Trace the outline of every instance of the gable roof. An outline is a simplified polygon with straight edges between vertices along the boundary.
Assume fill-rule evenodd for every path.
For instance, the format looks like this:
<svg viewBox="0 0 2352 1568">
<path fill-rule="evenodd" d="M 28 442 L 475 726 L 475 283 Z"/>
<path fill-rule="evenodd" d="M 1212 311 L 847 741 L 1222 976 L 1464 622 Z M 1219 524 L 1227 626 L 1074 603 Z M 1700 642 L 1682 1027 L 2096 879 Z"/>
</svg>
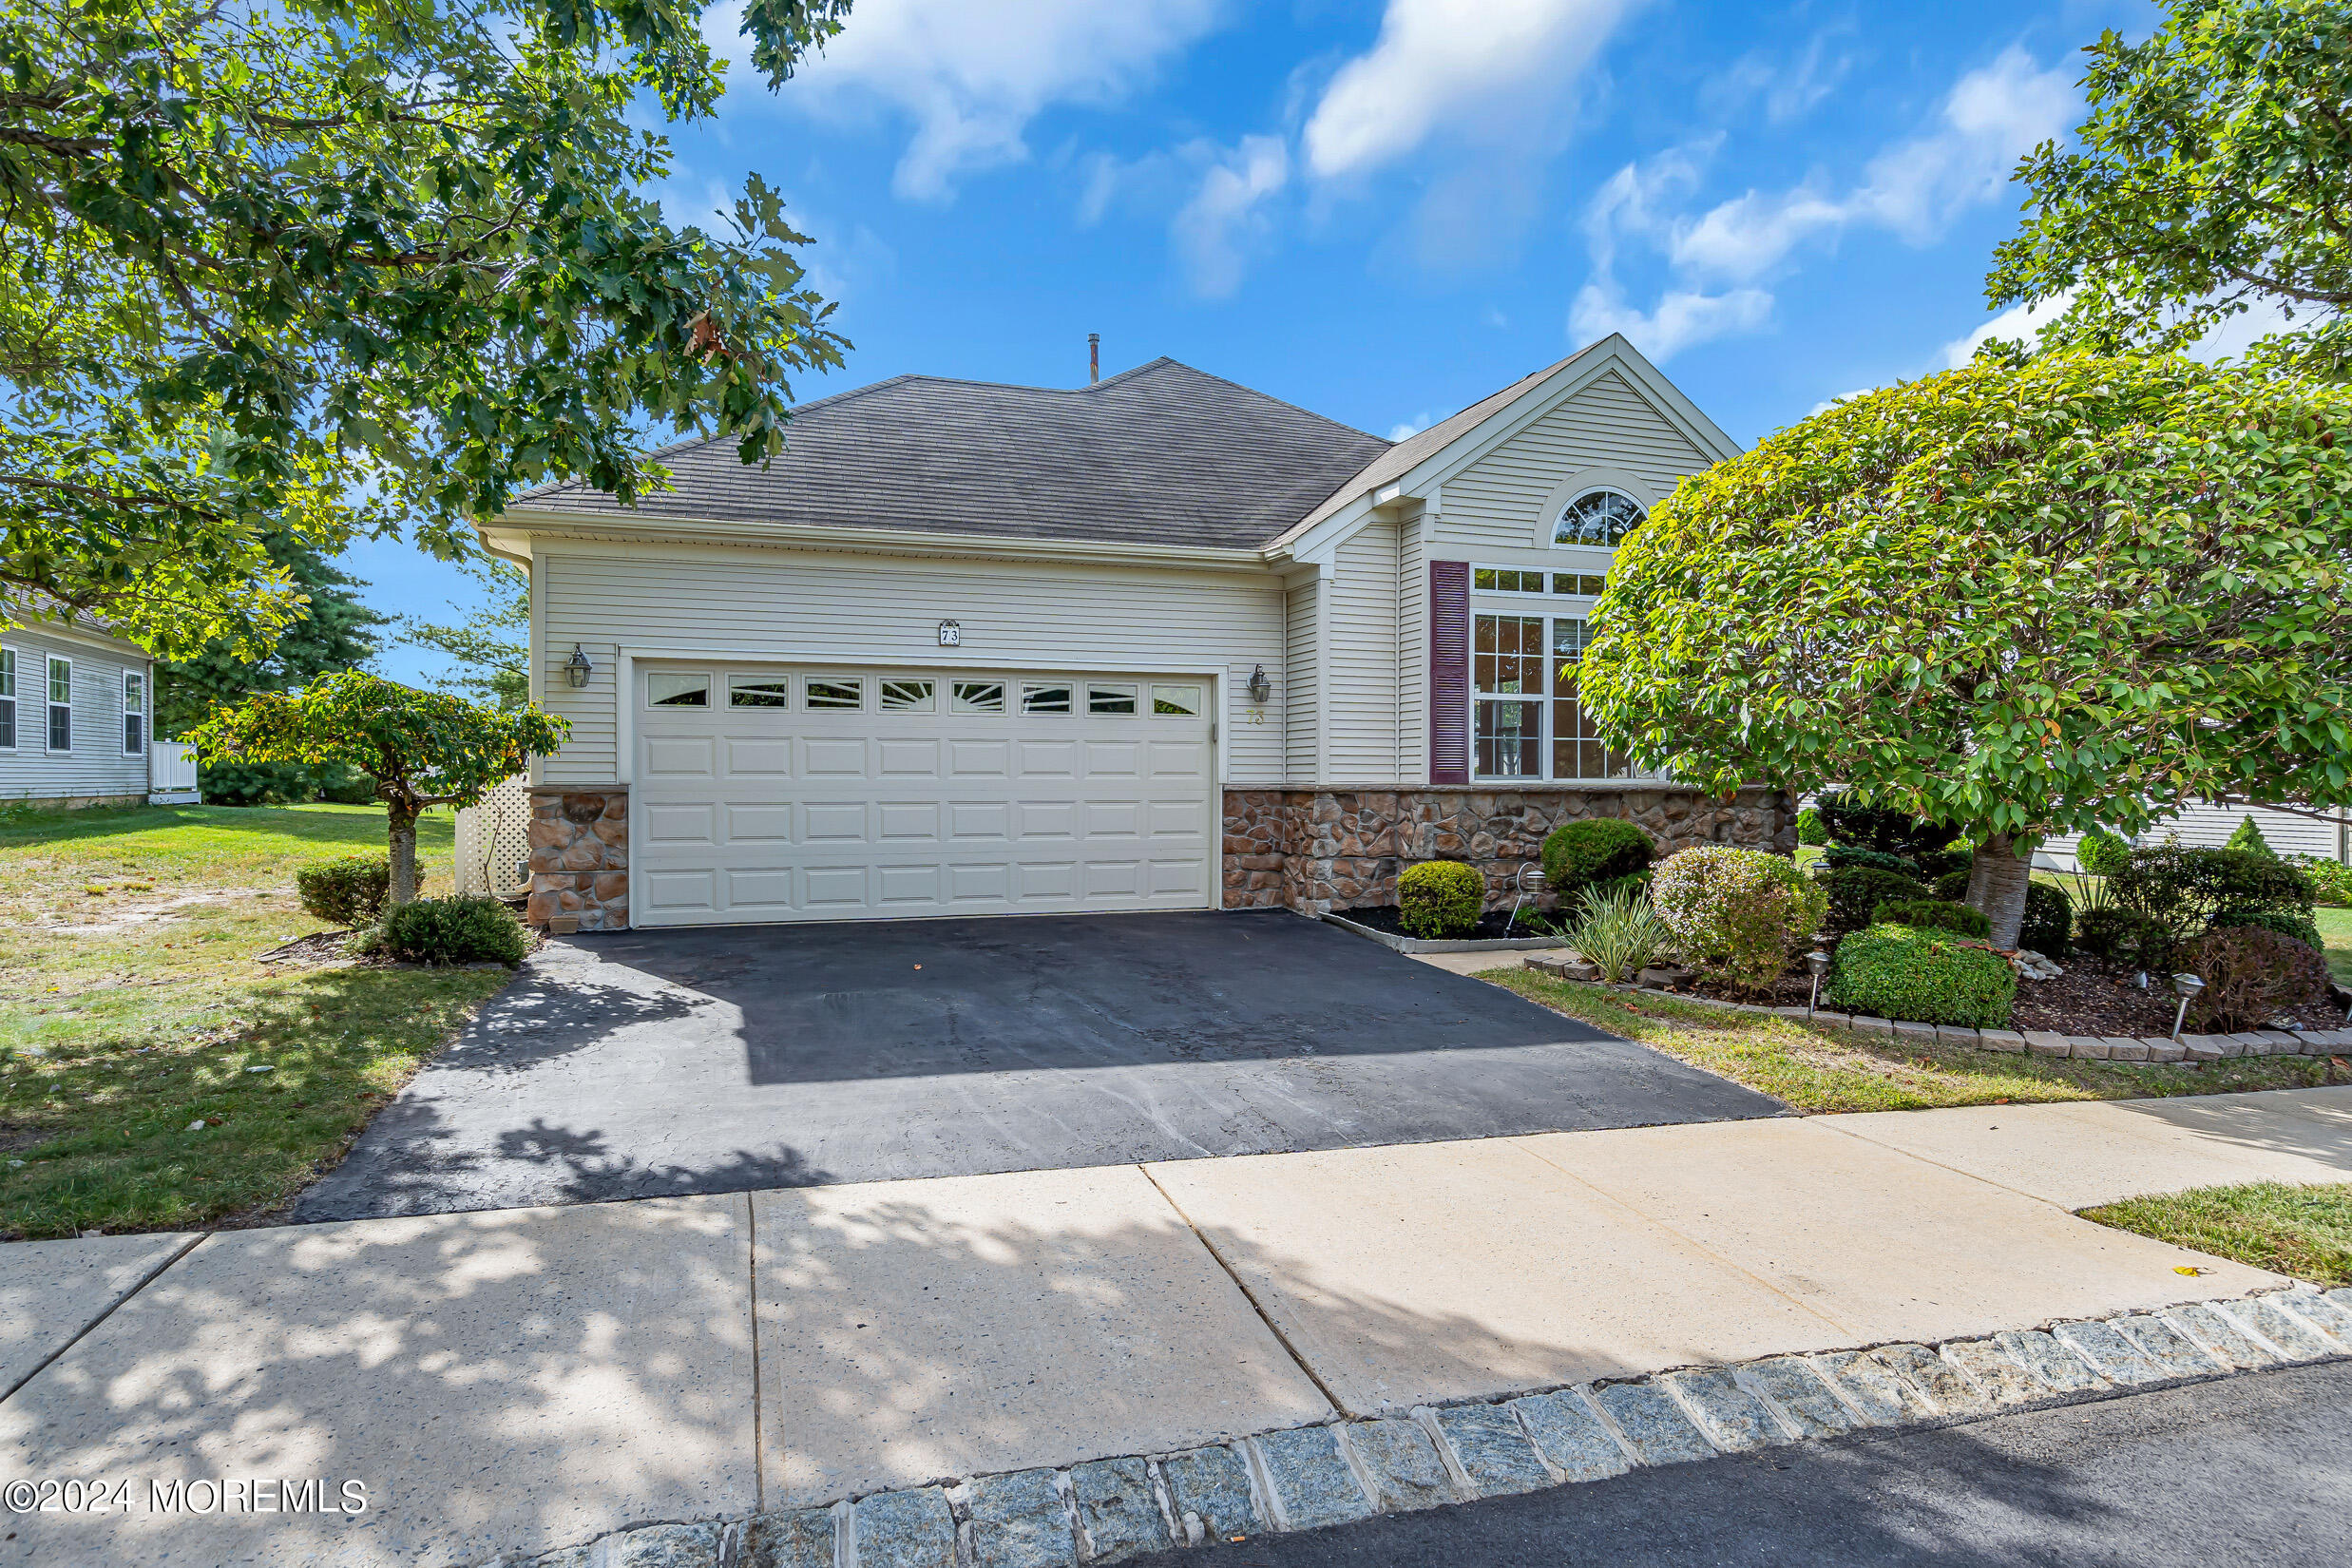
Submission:
<svg viewBox="0 0 2352 1568">
<path fill-rule="evenodd" d="M 969 536 L 1253 548 L 1282 532 L 1389 446 L 1378 438 L 1163 356 L 1092 385 L 1061 391 L 908 374 L 809 403 L 794 411 L 785 451 L 765 467 L 742 465 L 731 438 L 699 439 L 655 454 L 673 472 L 672 488 L 641 496 L 635 509 L 574 481 L 518 496 L 515 509 L 654 520 L 665 518 L 942 532 Z"/>
</svg>

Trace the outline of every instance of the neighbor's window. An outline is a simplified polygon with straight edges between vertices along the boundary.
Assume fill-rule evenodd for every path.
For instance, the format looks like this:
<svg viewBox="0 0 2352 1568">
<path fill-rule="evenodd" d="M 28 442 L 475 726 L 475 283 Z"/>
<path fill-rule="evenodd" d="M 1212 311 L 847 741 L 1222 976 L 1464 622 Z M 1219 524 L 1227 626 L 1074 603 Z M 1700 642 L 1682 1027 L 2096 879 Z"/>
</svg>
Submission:
<svg viewBox="0 0 2352 1568">
<path fill-rule="evenodd" d="M 931 712 L 935 704 L 934 681 L 927 680 L 886 679 L 880 682 L 880 702 L 885 712 Z"/>
<path fill-rule="evenodd" d="M 647 677 L 647 702 L 653 706 L 681 706 L 705 707 L 709 705 L 711 678 L 703 673 L 650 672 Z"/>
<path fill-rule="evenodd" d="M 17 683 L 16 651 L 0 647 L 0 750 L 16 748 Z"/>
<path fill-rule="evenodd" d="M 1566 506 L 1555 527 L 1552 543 L 1557 545 L 1575 545 L 1612 546 L 1618 545 L 1630 530 L 1643 521 L 1645 513 L 1640 505 L 1622 492 L 1612 488 L 1595 488 L 1578 495 Z"/>
<path fill-rule="evenodd" d="M 755 707 L 789 708 L 791 698 L 791 680 L 789 676 L 731 676 L 728 680 L 728 698 L 730 707 Z"/>
<path fill-rule="evenodd" d="M 1024 683 L 1022 688 L 1021 706 L 1023 712 L 1029 714 L 1070 714 L 1073 710 L 1073 687 L 1067 683 Z"/>
<path fill-rule="evenodd" d="M 137 755 L 143 752 L 146 736 L 145 678 L 143 673 L 125 671 L 124 677 L 124 748 L 125 755 Z"/>
<path fill-rule="evenodd" d="M 71 750 L 71 663 L 66 658 L 50 657 L 48 660 L 48 749 L 54 752 L 66 752 Z"/>
<path fill-rule="evenodd" d="M 1006 710 L 1004 682 L 992 680 L 958 680 L 952 684 L 951 702 L 953 711 L 961 713 L 985 714 L 1002 714 Z"/>
<path fill-rule="evenodd" d="M 1088 687 L 1088 713 L 1093 716 L 1136 716 L 1138 711 L 1138 687 L 1134 684 L 1117 684 L 1090 683 Z"/>
<path fill-rule="evenodd" d="M 804 707 L 809 710 L 856 710 L 863 708 L 863 680 L 859 678 L 810 678 L 805 684 Z"/>
<path fill-rule="evenodd" d="M 1202 711 L 1203 688 L 1196 684 L 1155 684 L 1153 688 L 1153 713 L 1157 716 L 1191 717 L 1199 715 Z"/>
</svg>

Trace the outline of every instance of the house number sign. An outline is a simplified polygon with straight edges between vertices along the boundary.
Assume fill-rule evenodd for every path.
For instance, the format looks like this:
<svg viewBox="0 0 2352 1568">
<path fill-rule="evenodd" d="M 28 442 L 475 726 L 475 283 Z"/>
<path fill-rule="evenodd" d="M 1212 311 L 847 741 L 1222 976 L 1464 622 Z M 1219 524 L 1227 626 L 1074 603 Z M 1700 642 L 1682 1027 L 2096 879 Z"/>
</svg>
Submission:
<svg viewBox="0 0 2352 1568">
<path fill-rule="evenodd" d="M 942 620 L 937 626 L 938 645 L 946 647 L 959 646 L 961 640 L 961 628 L 959 622 L 953 620 Z"/>
</svg>

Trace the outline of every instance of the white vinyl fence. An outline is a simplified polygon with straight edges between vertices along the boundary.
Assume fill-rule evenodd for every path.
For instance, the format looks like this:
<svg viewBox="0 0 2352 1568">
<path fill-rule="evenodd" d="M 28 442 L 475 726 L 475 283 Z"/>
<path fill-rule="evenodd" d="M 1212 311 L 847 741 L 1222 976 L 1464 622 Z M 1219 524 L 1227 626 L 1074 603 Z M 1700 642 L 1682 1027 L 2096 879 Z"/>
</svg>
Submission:
<svg viewBox="0 0 2352 1568">
<path fill-rule="evenodd" d="M 148 747 L 149 805 L 201 804 L 197 753 L 192 744 L 158 739 Z"/>
<path fill-rule="evenodd" d="M 459 809 L 455 821 L 455 881 L 458 893 L 486 894 L 503 899 L 523 896 L 529 888 L 527 832 L 531 813 L 528 777 L 518 775 L 492 787 L 479 805 Z"/>
<path fill-rule="evenodd" d="M 2323 820 L 2265 807 L 2223 806 L 2202 803 L 2188 807 L 2174 816 L 2161 821 L 2137 839 L 2140 844 L 2157 844 L 2176 834 L 2182 845 L 2221 848 L 2249 814 L 2272 850 L 2282 855 L 2309 855 L 2352 865 L 2352 814 L 2339 810 L 2331 819 Z M 2081 835 L 2062 835 L 2046 840 L 2036 854 L 2036 865 L 2070 872 L 2079 869 L 2075 855 Z"/>
</svg>

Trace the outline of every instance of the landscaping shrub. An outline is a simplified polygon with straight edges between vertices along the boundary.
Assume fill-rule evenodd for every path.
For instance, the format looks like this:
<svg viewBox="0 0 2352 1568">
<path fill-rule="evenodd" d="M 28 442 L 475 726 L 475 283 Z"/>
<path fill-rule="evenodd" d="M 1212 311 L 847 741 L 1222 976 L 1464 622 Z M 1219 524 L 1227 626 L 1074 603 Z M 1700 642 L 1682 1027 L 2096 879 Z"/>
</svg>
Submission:
<svg viewBox="0 0 2352 1568">
<path fill-rule="evenodd" d="M 1807 806 L 1799 812 L 1796 824 L 1799 843 L 1809 846 L 1826 845 L 1830 840 L 1826 822 L 1817 806 Z"/>
<path fill-rule="evenodd" d="M 1598 817 L 1569 821 L 1554 829 L 1543 841 L 1540 857 L 1547 884 L 1567 904 L 1588 887 L 1641 872 L 1651 867 L 1655 846 L 1648 833 L 1631 822 L 1619 818 Z"/>
<path fill-rule="evenodd" d="M 2111 905 L 2084 911 L 2073 939 L 2078 950 L 2106 961 L 2154 973 L 2168 970 L 2174 941 L 2163 924 L 2137 910 Z"/>
<path fill-rule="evenodd" d="M 1948 934 L 1900 925 L 1876 925 L 1845 937 L 1839 946 L 1831 971 L 1827 1000 L 1834 1008 L 1899 1020 L 1970 1027 L 2003 1027 L 2009 1023 L 2017 982 L 2010 962 L 1989 948 Z"/>
<path fill-rule="evenodd" d="M 1872 925 L 1899 925 L 1923 929 L 1940 929 L 1980 940 L 1989 939 L 1990 922 L 1986 914 L 1962 903 L 1937 899 L 1921 900 L 1893 900 L 1880 904 L 1872 913 Z"/>
<path fill-rule="evenodd" d="M 1826 890 L 1787 859 L 1764 852 L 1717 844 L 1681 851 L 1657 866 L 1650 887 L 1651 901 L 1686 960 L 1716 964 L 1737 985 L 1751 989 L 1765 989 L 1784 972 L 1790 955 L 1811 942 L 1827 909 Z"/>
<path fill-rule="evenodd" d="M 2124 869 L 2110 878 L 2109 887 L 2118 904 L 2157 920 L 2177 943 L 2196 934 L 2223 910 L 2279 910 L 2308 915 L 2313 908 L 2313 883 L 2303 870 L 2264 853 L 2238 850 L 2191 848 L 2170 842 L 2132 850 Z"/>
<path fill-rule="evenodd" d="M 2306 855 L 2298 855 L 2289 858 L 2289 864 L 2303 871 L 2312 884 L 2315 903 L 2334 907 L 2352 907 L 2352 867 L 2338 861 Z"/>
<path fill-rule="evenodd" d="M 2323 949 L 2324 944 L 2314 920 L 2309 917 L 2276 909 L 2239 909 L 2219 911 L 2212 919 L 2212 927 L 2255 927 L 2270 930 L 2303 943 L 2316 949 Z"/>
<path fill-rule="evenodd" d="M 482 895 L 464 895 L 444 899 L 421 899 L 391 908 L 376 931 L 376 948 L 401 961 L 443 965 L 494 961 L 517 966 L 529 948 L 529 936 L 512 912 L 498 900 Z"/>
<path fill-rule="evenodd" d="M 2298 940 L 2258 926 L 2217 927 L 2180 947 L 2181 963 L 2205 982 L 2205 988 L 2191 1001 L 2189 1015 L 2205 1032 L 2231 1033 L 2260 1029 L 2276 1011 L 2320 999 L 2327 995 L 2327 971 L 2321 952 Z"/>
<path fill-rule="evenodd" d="M 1912 877 L 1872 867 L 1848 867 L 1830 870 L 1818 879 L 1827 894 L 1827 928 L 1833 935 L 1858 930 L 1870 924 L 1871 912 L 1884 902 L 1925 899 L 1930 896 L 1927 889 Z"/>
<path fill-rule="evenodd" d="M 2076 859 L 2084 873 L 2103 877 L 2114 875 L 2128 865 L 2132 846 L 2121 836 L 2103 829 L 2094 828 L 2082 836 L 2076 851 Z"/>
<path fill-rule="evenodd" d="M 1847 792 L 1837 791 L 1819 797 L 1818 807 L 1828 830 L 1830 842 L 1850 848 L 1872 850 L 1916 861 L 1922 853 L 1941 851 L 1954 838 L 1952 830 L 1896 810 L 1856 804 Z"/>
<path fill-rule="evenodd" d="M 1826 865 L 1834 870 L 1851 866 L 1875 868 L 1915 879 L 1922 877 L 1917 861 L 1905 856 L 1871 850 L 1837 845 L 1826 849 L 1823 858 Z"/>
<path fill-rule="evenodd" d="M 1486 889 L 1484 879 L 1476 868 L 1459 861 L 1427 861 L 1406 868 L 1398 878 L 1400 924 L 1410 936 L 1430 940 L 1456 940 L 1469 937 L 1482 914 Z"/>
<path fill-rule="evenodd" d="M 329 774 L 319 785 L 319 798 L 334 803 L 351 805 L 375 805 L 380 798 L 374 781 L 364 774 L 335 764 Z"/>
<path fill-rule="evenodd" d="M 2020 927 L 2019 947 L 2052 957 L 2061 957 L 2070 951 L 2074 920 L 2071 898 L 2062 888 L 2035 880 L 2028 885 L 2025 909 Z"/>
<path fill-rule="evenodd" d="M 1933 878 L 1930 884 L 1935 898 L 1945 901 L 1964 902 L 1971 879 L 1971 870 L 1965 868 L 1942 873 Z"/>
<path fill-rule="evenodd" d="M 1669 957 L 1674 949 L 1674 935 L 1662 922 L 1638 885 L 1627 878 L 1585 889 L 1578 918 L 1561 931 L 1564 938 L 1575 950 L 1600 969 L 1603 980 L 1620 983 Z"/>
<path fill-rule="evenodd" d="M 2265 838 L 2250 813 L 2244 816 L 2224 846 L 2228 850 L 2260 854 L 2275 860 L 2279 858 Z"/>
<path fill-rule="evenodd" d="M 296 882 L 302 908 L 315 917 L 338 927 L 353 927 L 372 923 L 381 913 L 389 897 L 390 867 L 388 856 L 359 854 L 309 863 L 296 870 Z"/>
</svg>

